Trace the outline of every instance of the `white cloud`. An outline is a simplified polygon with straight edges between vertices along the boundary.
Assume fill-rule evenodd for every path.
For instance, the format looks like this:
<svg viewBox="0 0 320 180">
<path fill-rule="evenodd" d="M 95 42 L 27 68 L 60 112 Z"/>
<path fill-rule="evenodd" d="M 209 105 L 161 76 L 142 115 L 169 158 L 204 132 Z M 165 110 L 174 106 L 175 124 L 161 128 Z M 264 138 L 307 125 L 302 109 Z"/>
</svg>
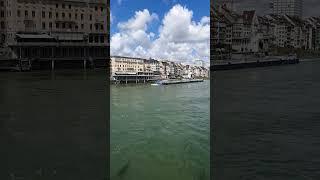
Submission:
<svg viewBox="0 0 320 180">
<path fill-rule="evenodd" d="M 148 10 L 146 9 L 142 10 L 144 11 L 138 11 L 136 12 L 134 17 L 130 19 L 126 22 L 121 22 L 118 24 L 118 28 L 123 31 L 124 30 L 133 30 L 131 31 L 138 30 L 142 30 L 146 31 L 147 29 L 147 24 L 151 22 L 152 20 L 157 19 L 158 19 L 158 16 L 155 14 L 150 14 Z"/>
<path fill-rule="evenodd" d="M 210 17 L 205 16 L 203 17 L 202 18 L 200 22 L 202 24 L 209 24 L 210 22 Z"/>
<path fill-rule="evenodd" d="M 118 23 L 119 32 L 115 34 L 111 37 L 111 50 L 112 54 L 118 55 L 137 56 L 145 56 L 151 47 L 151 40 L 154 36 L 154 33 L 148 33 L 147 25 L 154 20 L 158 18 L 156 14 L 150 14 L 148 10 L 144 9 L 146 10 L 136 12 L 134 17 L 125 22 Z"/>
<path fill-rule="evenodd" d="M 172 7 L 165 15 L 159 29 L 159 35 L 157 36 L 152 32 L 148 32 L 148 25 L 154 20 L 158 19 L 157 14 L 150 14 L 148 10 L 138 11 L 135 14 L 132 18 L 125 22 L 118 23 L 119 32 L 111 36 L 111 55 L 119 55 L 143 57 L 147 58 L 150 57 L 160 59 L 166 59 L 174 61 L 192 63 L 197 59 L 201 59 L 209 62 L 209 52 L 210 28 L 209 17 L 205 16 L 198 22 L 192 21 L 193 12 L 178 4 Z"/>
</svg>

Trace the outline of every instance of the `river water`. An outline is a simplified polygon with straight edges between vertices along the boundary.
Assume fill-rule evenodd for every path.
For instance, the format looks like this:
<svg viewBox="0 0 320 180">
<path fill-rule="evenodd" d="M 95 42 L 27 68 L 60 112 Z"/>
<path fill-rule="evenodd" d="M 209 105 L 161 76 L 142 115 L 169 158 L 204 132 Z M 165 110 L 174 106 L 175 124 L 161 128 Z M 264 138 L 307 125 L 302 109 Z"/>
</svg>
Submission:
<svg viewBox="0 0 320 180">
<path fill-rule="evenodd" d="M 234 180 L 260 179 L 281 180 L 288 179 L 292 180 L 313 179 L 319 179 L 320 174 L 320 72 L 320 61 L 314 61 L 302 62 L 296 65 L 280 66 L 238 70 L 214 72 L 213 122 L 213 131 L 214 137 L 213 152 L 213 178 L 217 180 L 223 179 Z"/>
<path fill-rule="evenodd" d="M 102 179 L 106 178 L 107 174 L 106 166 L 107 162 L 107 138 L 106 134 L 107 128 L 107 118 L 108 98 L 106 88 L 106 75 L 105 71 L 101 72 L 93 71 L 82 72 L 81 70 L 66 70 L 53 73 L 45 71 L 43 72 L 0 72 L 0 140 L 1 144 L 0 149 L 0 179 L 6 180 L 13 179 L 58 179 L 65 180 L 75 179 L 79 180 L 98 179 Z"/>
<path fill-rule="evenodd" d="M 133 180 L 147 180 L 182 179 L 186 180 L 201 179 L 209 179 L 209 159 L 210 155 L 209 132 L 210 132 L 209 121 L 209 81 L 199 83 L 181 84 L 164 86 L 138 85 L 111 85 L 111 92 L 111 175 L 112 179 Z"/>
</svg>

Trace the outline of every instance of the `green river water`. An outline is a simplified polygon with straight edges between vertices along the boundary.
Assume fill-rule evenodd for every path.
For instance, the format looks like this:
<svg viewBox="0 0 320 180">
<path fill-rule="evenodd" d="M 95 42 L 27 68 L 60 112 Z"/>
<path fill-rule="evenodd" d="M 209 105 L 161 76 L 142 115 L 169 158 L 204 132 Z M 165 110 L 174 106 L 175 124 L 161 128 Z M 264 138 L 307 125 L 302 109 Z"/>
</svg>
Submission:
<svg viewBox="0 0 320 180">
<path fill-rule="evenodd" d="M 151 86 L 150 84 L 136 85 L 111 85 L 111 135 L 110 139 L 111 143 L 110 151 L 111 163 L 111 179 L 145 180 L 181 179 L 209 179 L 209 163 L 210 151 L 209 134 L 210 130 L 209 113 L 209 104 L 210 80 L 199 83 L 182 84 L 163 86 Z"/>
</svg>

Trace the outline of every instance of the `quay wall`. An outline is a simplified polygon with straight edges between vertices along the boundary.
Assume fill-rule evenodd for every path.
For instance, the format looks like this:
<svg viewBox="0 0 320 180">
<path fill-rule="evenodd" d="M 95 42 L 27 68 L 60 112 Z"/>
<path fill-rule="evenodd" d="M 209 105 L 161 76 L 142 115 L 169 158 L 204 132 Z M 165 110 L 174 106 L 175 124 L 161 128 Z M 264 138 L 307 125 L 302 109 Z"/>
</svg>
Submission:
<svg viewBox="0 0 320 180">
<path fill-rule="evenodd" d="M 88 59 L 74 58 L 65 59 L 61 58 L 56 58 L 52 59 L 16 59 L 0 60 L 0 71 L 22 71 L 43 70 L 68 69 L 86 69 L 103 68 L 107 68 L 108 64 L 107 58 Z"/>
<path fill-rule="evenodd" d="M 262 61 L 260 60 L 248 62 L 231 62 L 219 63 L 214 63 L 212 67 L 211 65 L 211 71 L 232 70 L 234 69 L 253 68 L 259 67 L 274 66 L 283 65 L 296 64 L 300 62 L 299 59 L 286 59 L 284 60 L 278 59 L 274 60 Z"/>
</svg>

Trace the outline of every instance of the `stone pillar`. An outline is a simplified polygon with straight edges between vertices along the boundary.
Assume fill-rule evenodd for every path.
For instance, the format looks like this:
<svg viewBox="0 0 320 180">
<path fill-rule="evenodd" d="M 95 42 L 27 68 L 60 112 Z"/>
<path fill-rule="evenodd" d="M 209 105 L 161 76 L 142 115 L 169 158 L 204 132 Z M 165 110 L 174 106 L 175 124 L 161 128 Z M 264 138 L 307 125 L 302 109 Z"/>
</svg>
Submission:
<svg viewBox="0 0 320 180">
<path fill-rule="evenodd" d="M 53 71 L 54 69 L 55 63 L 53 59 L 51 61 L 51 67 Z"/>
</svg>

